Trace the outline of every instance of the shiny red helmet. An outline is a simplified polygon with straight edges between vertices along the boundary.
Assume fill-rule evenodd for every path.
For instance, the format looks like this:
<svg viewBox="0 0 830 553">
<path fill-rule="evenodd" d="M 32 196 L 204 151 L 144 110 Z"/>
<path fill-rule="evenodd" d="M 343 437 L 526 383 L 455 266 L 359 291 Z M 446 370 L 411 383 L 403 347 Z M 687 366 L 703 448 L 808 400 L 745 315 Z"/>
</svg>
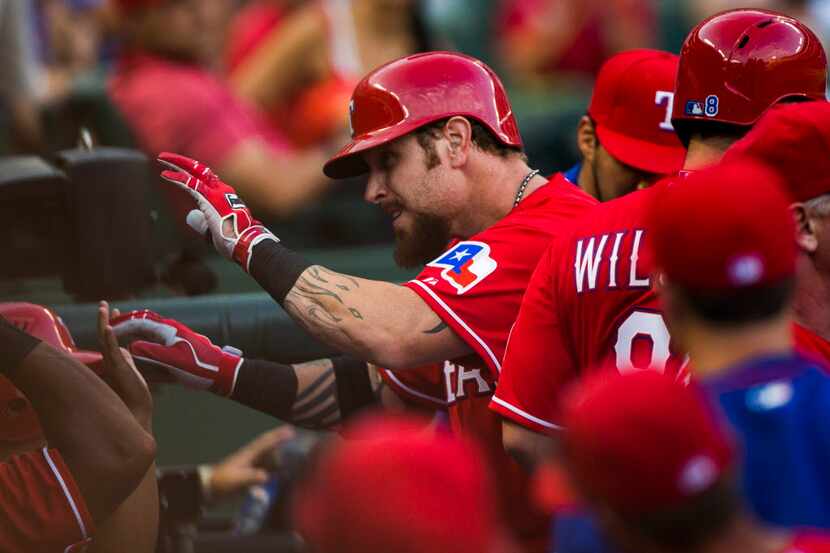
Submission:
<svg viewBox="0 0 830 553">
<path fill-rule="evenodd" d="M 808 27 L 796 19 L 776 12 L 756 9 L 736 9 L 717 14 L 705 20 L 695 27 L 688 36 L 681 50 L 672 119 L 674 126 L 683 121 L 709 121 L 746 126 L 753 125 L 768 108 L 784 99 L 824 100 L 827 77 L 827 59 L 819 39 Z"/>
<path fill-rule="evenodd" d="M 29 303 L 15 302 L 13 303 L 0 303 L 0 315 L 12 324 L 58 349 L 64 351 L 86 365 L 100 370 L 102 363 L 102 355 L 96 352 L 80 350 L 76 346 L 69 330 L 57 314 L 45 307 Z M 28 400 L 7 378 L 0 376 L 0 442 L 12 442 L 16 443 L 29 442 L 42 438 L 43 433 L 36 414 Z"/>
<path fill-rule="evenodd" d="M 352 140 L 324 165 L 323 172 L 331 178 L 345 178 L 368 173 L 368 167 L 359 154 L 371 148 L 387 143 L 431 122 L 457 115 L 471 118 L 485 125 L 502 144 L 520 148 L 522 144 L 517 125 L 505 90 L 498 76 L 484 63 L 474 58 L 454 52 L 430 52 L 405 57 L 391 62 L 371 72 L 359 82 L 353 93 L 350 104 L 350 119 Z"/>
</svg>

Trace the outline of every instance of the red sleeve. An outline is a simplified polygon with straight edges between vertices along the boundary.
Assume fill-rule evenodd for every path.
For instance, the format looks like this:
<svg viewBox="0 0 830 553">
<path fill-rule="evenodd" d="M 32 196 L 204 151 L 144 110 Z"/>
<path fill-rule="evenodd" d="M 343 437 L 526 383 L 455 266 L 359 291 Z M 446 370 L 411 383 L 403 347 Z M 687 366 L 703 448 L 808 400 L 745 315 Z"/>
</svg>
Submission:
<svg viewBox="0 0 830 553">
<path fill-rule="evenodd" d="M 489 233 L 485 232 L 475 240 L 457 242 L 441 256 L 429 263 L 417 277 L 404 285 L 417 293 L 430 307 L 487 365 L 495 377 L 499 374 L 508 331 L 516 316 L 530 271 L 537 261 L 529 257 L 542 249 L 521 246 L 523 240 L 530 241 L 519 233 L 506 228 Z"/>
<path fill-rule="evenodd" d="M 558 418 L 555 398 L 562 388 L 576 373 L 576 362 L 565 338 L 556 303 L 554 302 L 557 271 L 556 260 L 561 258 L 555 243 L 547 251 L 534 272 L 524 296 L 517 320 L 511 332 L 500 379 L 490 407 L 502 416 L 537 432 L 546 432 L 557 427 Z"/>
<path fill-rule="evenodd" d="M 35 551 L 83 551 L 94 530 L 92 519 L 71 473 L 57 450 L 45 449 L 17 456 L 0 465 L 0 551 L 7 553 L 29 553 Z"/>
<path fill-rule="evenodd" d="M 419 368 L 394 371 L 378 367 L 378 372 L 383 380 L 396 394 L 401 400 L 410 405 L 433 410 L 444 409 L 448 406 L 445 397 L 445 387 L 443 381 L 442 364 L 433 364 Z"/>
</svg>

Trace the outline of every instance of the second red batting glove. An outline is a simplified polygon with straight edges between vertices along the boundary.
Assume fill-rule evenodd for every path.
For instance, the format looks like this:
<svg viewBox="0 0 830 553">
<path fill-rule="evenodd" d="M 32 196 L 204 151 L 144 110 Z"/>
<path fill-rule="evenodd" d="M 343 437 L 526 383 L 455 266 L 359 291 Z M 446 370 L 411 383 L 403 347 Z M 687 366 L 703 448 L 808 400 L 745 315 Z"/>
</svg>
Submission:
<svg viewBox="0 0 830 553">
<path fill-rule="evenodd" d="M 128 347 L 138 365 L 148 364 L 167 373 L 180 383 L 188 387 L 203 390 L 209 390 L 219 395 L 230 396 L 233 392 L 238 372 L 243 360 L 240 351 L 229 347 L 221 348 L 215 345 L 205 336 L 172 319 L 167 319 L 150 310 L 142 310 L 127 313 L 113 319 L 110 324 L 119 340 L 131 342 Z"/>
<path fill-rule="evenodd" d="M 250 272 L 250 262 L 254 246 L 264 240 L 279 242 L 278 238 L 259 221 L 254 218 L 249 210 L 233 188 L 222 181 L 205 165 L 197 161 L 177 154 L 164 152 L 159 155 L 158 161 L 169 168 L 160 175 L 166 180 L 186 190 L 195 200 L 198 208 L 187 215 L 187 224 L 203 236 L 210 231 L 212 242 L 220 254 L 239 263 L 246 272 Z"/>
</svg>

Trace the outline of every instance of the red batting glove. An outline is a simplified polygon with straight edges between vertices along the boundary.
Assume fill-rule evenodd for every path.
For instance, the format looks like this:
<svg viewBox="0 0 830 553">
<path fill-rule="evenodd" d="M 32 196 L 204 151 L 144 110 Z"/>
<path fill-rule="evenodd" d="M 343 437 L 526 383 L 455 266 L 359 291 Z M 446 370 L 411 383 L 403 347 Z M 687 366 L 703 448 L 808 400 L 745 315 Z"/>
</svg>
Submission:
<svg viewBox="0 0 830 553">
<path fill-rule="evenodd" d="M 209 231 L 215 247 L 220 254 L 239 263 L 246 272 L 250 272 L 250 262 L 254 245 L 264 240 L 280 241 L 260 221 L 256 220 L 232 187 L 224 183 L 205 165 L 197 161 L 177 154 L 164 152 L 159 155 L 158 161 L 169 168 L 161 173 L 162 178 L 187 191 L 196 201 L 198 208 L 187 215 L 187 224 L 200 234 L 204 235 Z"/>
<path fill-rule="evenodd" d="M 243 361 L 240 351 L 230 347 L 220 348 L 212 343 L 208 338 L 174 320 L 164 318 L 154 312 L 146 310 L 128 312 L 115 318 L 110 323 L 117 337 L 122 340 L 131 342 L 129 349 L 138 365 L 148 365 L 162 370 L 172 376 L 175 380 L 188 387 L 202 390 L 207 389 L 219 395 L 228 396 L 233 392 L 238 371 Z"/>
</svg>

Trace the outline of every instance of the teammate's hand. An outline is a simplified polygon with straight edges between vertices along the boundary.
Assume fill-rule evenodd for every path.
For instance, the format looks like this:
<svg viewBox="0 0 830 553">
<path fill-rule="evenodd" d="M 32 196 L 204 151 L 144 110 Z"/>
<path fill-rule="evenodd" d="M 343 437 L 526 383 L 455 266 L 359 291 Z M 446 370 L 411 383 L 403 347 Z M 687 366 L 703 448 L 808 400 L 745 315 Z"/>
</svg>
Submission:
<svg viewBox="0 0 830 553">
<path fill-rule="evenodd" d="M 159 155 L 158 161 L 169 168 L 161 173 L 162 178 L 187 191 L 195 200 L 198 208 L 190 212 L 187 217 L 187 224 L 200 234 L 204 235 L 209 232 L 214 246 L 220 254 L 237 262 L 248 272 L 253 246 L 264 240 L 280 241 L 260 221 L 256 220 L 232 187 L 223 182 L 205 165 L 197 161 L 177 154 L 164 152 Z"/>
<path fill-rule="evenodd" d="M 235 384 L 237 373 L 243 361 L 241 351 L 228 347 L 221 348 L 213 344 L 209 339 L 174 320 L 164 318 L 154 312 L 146 310 L 128 312 L 112 320 L 111 324 L 117 337 L 124 341 L 130 342 L 130 351 L 141 369 L 162 370 L 187 387 L 203 390 L 207 389 L 222 396 L 230 396 Z"/>
<path fill-rule="evenodd" d="M 275 453 L 284 443 L 294 438 L 295 432 L 291 426 L 282 426 L 276 429 L 264 433 L 220 462 L 210 466 L 210 476 L 207 482 L 206 495 L 213 501 L 219 501 L 243 491 L 250 486 L 265 483 L 269 477 L 268 467 L 273 469 Z"/>
<path fill-rule="evenodd" d="M 98 311 L 98 336 L 99 344 L 104 360 L 105 368 L 103 378 L 122 400 L 142 427 L 149 432 L 152 425 L 153 403 L 152 397 L 146 382 L 143 377 L 138 371 L 130 354 L 127 350 L 120 348 L 112 327 L 110 323 L 110 313 L 108 303 L 101 300 Z M 114 310 L 112 315 L 117 316 L 118 312 Z"/>
</svg>

